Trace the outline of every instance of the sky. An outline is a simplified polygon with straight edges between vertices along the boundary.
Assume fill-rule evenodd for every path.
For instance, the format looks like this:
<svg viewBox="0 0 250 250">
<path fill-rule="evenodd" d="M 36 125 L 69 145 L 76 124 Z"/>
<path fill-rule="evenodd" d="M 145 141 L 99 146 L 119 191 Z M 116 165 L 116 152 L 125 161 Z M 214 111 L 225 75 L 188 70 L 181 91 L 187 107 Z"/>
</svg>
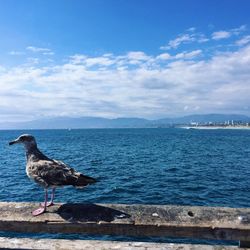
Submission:
<svg viewBox="0 0 250 250">
<path fill-rule="evenodd" d="M 22 121 L 40 119 L 44 117 L 67 116 L 75 117 L 94 116 L 110 118 L 123 117 L 139 117 L 152 119 L 183 116 L 191 114 L 202 114 L 217 113 L 250 115 L 250 0 L 211 0 L 207 1 L 195 0 L 24 0 L 0 0 L 0 121 Z"/>
</svg>

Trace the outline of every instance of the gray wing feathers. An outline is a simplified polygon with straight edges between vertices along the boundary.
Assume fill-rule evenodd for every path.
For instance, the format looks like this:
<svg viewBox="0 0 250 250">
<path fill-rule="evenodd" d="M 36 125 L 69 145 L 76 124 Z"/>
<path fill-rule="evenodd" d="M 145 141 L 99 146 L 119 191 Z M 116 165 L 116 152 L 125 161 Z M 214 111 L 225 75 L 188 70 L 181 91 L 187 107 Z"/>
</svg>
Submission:
<svg viewBox="0 0 250 250">
<path fill-rule="evenodd" d="M 91 178 L 92 177 L 85 176 L 79 172 L 76 171 L 65 164 L 63 162 L 54 160 L 49 161 L 45 160 L 42 160 L 30 165 L 27 170 L 28 175 L 41 185 L 46 187 L 53 186 L 57 186 L 72 185 L 78 187 L 83 187 L 89 184 L 96 182 L 95 179 Z"/>
</svg>

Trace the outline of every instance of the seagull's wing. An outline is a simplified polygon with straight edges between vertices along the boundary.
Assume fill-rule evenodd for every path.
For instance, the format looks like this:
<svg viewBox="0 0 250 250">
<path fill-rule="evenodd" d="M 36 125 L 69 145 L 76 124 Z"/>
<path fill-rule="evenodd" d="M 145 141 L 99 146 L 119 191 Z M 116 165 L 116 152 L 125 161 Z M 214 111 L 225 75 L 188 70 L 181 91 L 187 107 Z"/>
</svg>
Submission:
<svg viewBox="0 0 250 250">
<path fill-rule="evenodd" d="M 86 176 L 75 170 L 64 163 L 60 161 L 52 160 L 40 160 L 30 166 L 29 168 L 32 173 L 31 175 L 35 181 L 44 186 L 57 186 L 72 185 L 78 187 L 83 187 L 89 184 L 96 182 L 94 178 Z"/>
</svg>

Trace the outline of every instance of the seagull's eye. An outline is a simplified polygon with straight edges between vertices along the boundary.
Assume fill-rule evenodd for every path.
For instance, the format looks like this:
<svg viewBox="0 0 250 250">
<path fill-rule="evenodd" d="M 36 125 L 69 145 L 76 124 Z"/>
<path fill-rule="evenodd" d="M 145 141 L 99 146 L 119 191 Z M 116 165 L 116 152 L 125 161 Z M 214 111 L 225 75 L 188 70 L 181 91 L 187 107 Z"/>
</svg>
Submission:
<svg viewBox="0 0 250 250">
<path fill-rule="evenodd" d="M 21 135 L 20 140 L 23 141 L 27 140 L 27 137 L 26 136 L 22 136 Z"/>
</svg>

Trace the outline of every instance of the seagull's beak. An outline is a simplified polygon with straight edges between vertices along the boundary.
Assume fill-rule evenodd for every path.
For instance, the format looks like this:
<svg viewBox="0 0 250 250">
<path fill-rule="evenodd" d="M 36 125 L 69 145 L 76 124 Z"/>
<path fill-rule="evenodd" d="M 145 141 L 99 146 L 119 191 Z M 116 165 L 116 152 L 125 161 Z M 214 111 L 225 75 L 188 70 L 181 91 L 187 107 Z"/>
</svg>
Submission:
<svg viewBox="0 0 250 250">
<path fill-rule="evenodd" d="M 12 145 L 20 142 L 17 138 L 16 140 L 9 142 L 9 145 Z"/>
</svg>

